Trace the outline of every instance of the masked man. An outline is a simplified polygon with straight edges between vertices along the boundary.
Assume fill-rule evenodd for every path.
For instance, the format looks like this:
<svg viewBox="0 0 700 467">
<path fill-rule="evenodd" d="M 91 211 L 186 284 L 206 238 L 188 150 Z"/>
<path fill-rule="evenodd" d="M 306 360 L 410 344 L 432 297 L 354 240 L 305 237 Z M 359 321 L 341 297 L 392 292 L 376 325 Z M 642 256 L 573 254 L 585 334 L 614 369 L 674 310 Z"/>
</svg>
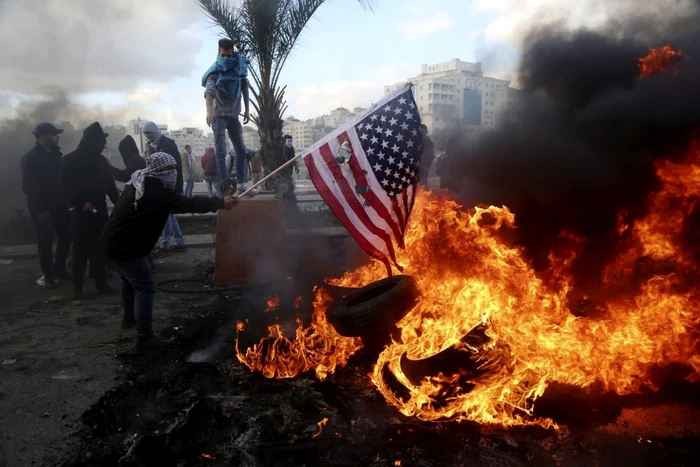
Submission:
<svg viewBox="0 0 700 467">
<path fill-rule="evenodd" d="M 113 204 L 117 202 L 118 194 L 110 169 L 110 165 L 106 158 L 101 154 L 105 147 L 107 135 L 97 121 L 86 128 L 77 149 L 63 158 L 60 170 L 60 182 L 61 190 L 71 210 L 74 250 L 73 265 L 74 300 L 82 300 L 84 275 L 89 259 L 91 271 L 95 278 L 97 291 L 103 294 L 112 294 L 117 293 L 106 284 L 105 256 L 99 246 L 99 240 L 104 225 L 108 217 L 108 212 L 105 197 L 109 197 Z"/>
<path fill-rule="evenodd" d="M 286 135 L 283 137 L 285 144 L 283 151 L 285 162 L 292 160 L 295 156 L 295 149 L 293 145 L 293 139 L 291 135 Z M 299 170 L 298 163 L 294 161 L 294 164 L 291 164 L 283 170 L 283 174 L 288 180 L 293 181 L 293 171 L 298 174 Z"/>
<path fill-rule="evenodd" d="M 146 157 L 146 168 L 135 172 L 118 201 L 104 230 L 102 244 L 107 256 L 117 264 L 122 280 L 121 290 L 124 313 L 122 329 L 136 328 L 137 336 L 136 349 L 150 349 L 162 347 L 168 344 L 155 337 L 152 327 L 152 315 L 155 289 L 147 259 L 167 221 L 168 217 L 176 213 L 199 213 L 214 212 L 220 209 L 231 209 L 236 203 L 236 199 L 232 197 L 221 198 L 213 197 L 185 197 L 175 192 L 177 173 L 177 159 L 166 153 L 159 152 Z"/>
<path fill-rule="evenodd" d="M 150 121 L 143 125 L 143 133 L 149 142 L 148 154 L 150 155 L 160 151 L 171 155 L 176 161 L 176 182 L 174 186 L 175 193 L 179 194 L 183 194 L 183 180 L 182 161 L 176 143 L 171 139 L 163 135 L 157 125 L 154 122 Z M 163 234 L 163 238 L 160 250 L 156 252 L 156 256 L 160 256 L 165 255 L 171 251 L 180 251 L 185 250 L 185 246 L 184 237 L 182 233 L 176 215 L 170 215 L 164 227 Z M 170 249 L 170 237 L 174 235 L 176 245 Z"/>
<path fill-rule="evenodd" d="M 130 181 L 132 174 L 137 170 L 145 168 L 145 160 L 139 155 L 139 150 L 132 136 L 128 135 L 119 142 L 118 149 L 125 165 L 125 169 L 119 169 L 112 166 L 110 169 L 115 180 L 125 183 Z"/>
<path fill-rule="evenodd" d="M 245 175 L 245 167 L 247 163 L 246 152 L 239 115 L 241 111 L 241 98 L 243 98 L 244 110 L 243 126 L 249 122 L 249 85 L 247 79 L 249 61 L 241 54 L 233 51 L 234 45 L 230 39 L 221 39 L 218 45 L 219 49 L 216 62 L 210 67 L 204 75 L 201 83 L 205 90 L 204 96 L 206 101 L 206 120 L 214 135 L 216 160 L 218 174 L 221 180 L 228 178 L 228 171 L 226 165 L 226 132 L 231 140 L 236 155 L 235 159 L 237 192 L 241 193 L 247 190 Z"/>
<path fill-rule="evenodd" d="M 61 195 L 59 185 L 59 174 L 62 156 L 58 145 L 59 135 L 64 131 L 49 123 L 40 123 L 33 132 L 37 143 L 21 160 L 22 188 L 27 196 L 28 209 L 37 233 L 39 257 L 45 285 L 50 288 L 55 286 L 57 279 L 71 280 L 70 276 L 66 271 L 66 261 L 70 245 L 70 224 L 67 206 Z M 53 240 L 54 230 L 58 235 L 55 260 L 53 264 Z"/>
</svg>

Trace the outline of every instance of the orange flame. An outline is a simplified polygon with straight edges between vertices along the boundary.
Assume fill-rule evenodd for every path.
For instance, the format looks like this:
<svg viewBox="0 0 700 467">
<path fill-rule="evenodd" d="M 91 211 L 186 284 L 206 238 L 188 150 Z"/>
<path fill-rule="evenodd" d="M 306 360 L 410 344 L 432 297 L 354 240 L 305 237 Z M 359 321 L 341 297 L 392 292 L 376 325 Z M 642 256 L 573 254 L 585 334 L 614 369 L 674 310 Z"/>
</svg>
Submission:
<svg viewBox="0 0 700 467">
<path fill-rule="evenodd" d="M 339 335 L 326 319 L 326 311 L 332 300 L 324 288 L 316 288 L 315 293 L 314 308 L 311 325 L 305 329 L 300 318 L 296 318 L 297 326 L 295 339 L 291 340 L 283 335 L 280 325 L 268 326 L 269 336 L 244 352 L 239 349 L 237 336 L 236 341 L 236 357 L 251 370 L 261 372 L 266 378 L 292 378 L 306 371 L 314 370 L 319 380 L 324 380 L 329 373 L 333 373 L 338 366 L 345 366 L 350 356 L 362 348 L 361 340 L 357 338 L 348 338 Z"/>
<path fill-rule="evenodd" d="M 323 430 L 323 426 L 325 426 L 328 420 L 328 419 L 324 417 L 322 420 L 317 423 L 318 428 L 319 428 L 318 432 L 314 433 L 312 436 L 312 438 L 316 438 L 321 435 Z"/>
<path fill-rule="evenodd" d="M 280 304 L 280 299 L 277 297 L 271 297 L 267 302 L 267 307 L 265 311 L 265 313 L 277 310 L 279 308 Z"/>
<path fill-rule="evenodd" d="M 477 208 L 465 215 L 461 206 L 442 195 L 419 193 L 406 236 L 406 249 L 399 253 L 399 263 L 416 278 L 422 293 L 421 301 L 399 324 L 402 340 L 393 343 L 381 353 L 370 378 L 389 402 L 404 414 L 427 420 L 446 418 L 507 425 L 536 423 L 548 427 L 554 425 L 550 420 L 531 420 L 533 403 L 553 381 L 583 387 L 600 380 L 606 389 L 623 395 L 655 387 L 647 373 L 652 366 L 679 363 L 691 366 L 693 379 L 700 375 L 700 358 L 696 351 L 697 337 L 691 332 L 699 323 L 700 300 L 696 291 L 683 291 L 681 274 L 664 272 L 647 279 L 636 296 L 616 295 L 606 303 L 608 314 L 604 320 L 575 317 L 567 307 L 566 295 L 571 289 L 570 264 L 574 257 L 549 256 L 559 287 L 548 288 L 522 256 L 521 250 L 506 245 L 494 233 L 502 227 L 513 226 L 514 216 L 506 207 Z M 700 197 L 700 142 L 696 141 L 684 163 L 661 162 L 656 166 L 662 188 L 650 197 L 649 215 L 632 225 L 629 245 L 611 265 L 608 283 L 630 278 L 632 262 L 644 256 L 654 259 L 673 259 L 678 269 L 690 265 L 678 239 L 685 218 L 696 206 Z M 462 337 L 484 322 L 491 341 L 474 356 L 486 374 L 469 379 L 473 388 L 457 388 L 460 375 L 426 378 L 417 384 L 411 383 L 401 367 L 401 359 L 423 360 L 458 343 Z M 374 263 L 347 274 L 337 284 L 343 286 L 361 286 L 383 277 L 382 265 Z M 387 369 L 410 393 L 406 401 L 393 392 L 382 373 Z M 562 233 L 574 252 L 581 239 Z M 447 387 L 451 390 L 449 399 L 442 397 Z"/>
<path fill-rule="evenodd" d="M 674 49 L 670 44 L 659 48 L 650 48 L 649 53 L 644 57 L 639 60 L 640 77 L 645 77 L 661 73 L 675 73 L 677 64 L 684 55 L 682 51 Z"/>
<path fill-rule="evenodd" d="M 217 458 L 215 457 L 205 453 L 202 453 L 201 456 L 203 458 L 214 460 Z"/>
</svg>

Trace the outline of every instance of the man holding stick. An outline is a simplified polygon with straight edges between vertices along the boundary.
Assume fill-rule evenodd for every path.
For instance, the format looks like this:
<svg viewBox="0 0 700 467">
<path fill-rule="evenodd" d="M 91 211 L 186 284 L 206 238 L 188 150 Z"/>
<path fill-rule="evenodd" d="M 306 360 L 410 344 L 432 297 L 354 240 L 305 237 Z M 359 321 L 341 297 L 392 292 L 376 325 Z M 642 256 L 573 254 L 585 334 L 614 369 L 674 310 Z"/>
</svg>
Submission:
<svg viewBox="0 0 700 467">
<path fill-rule="evenodd" d="M 152 325 L 152 315 L 155 289 L 148 258 L 160 235 L 169 216 L 178 213 L 198 213 L 215 212 L 220 209 L 231 209 L 237 202 L 236 198 L 228 196 L 223 199 L 215 197 L 187 197 L 175 192 L 177 177 L 177 159 L 166 153 L 158 152 L 146 157 L 146 169 L 136 171 L 117 202 L 104 230 L 102 244 L 107 256 L 116 263 L 122 280 L 121 291 L 124 314 L 122 322 L 122 329 L 136 328 L 137 335 L 136 348 L 142 350 L 159 348 L 170 345 L 154 336 Z"/>
</svg>

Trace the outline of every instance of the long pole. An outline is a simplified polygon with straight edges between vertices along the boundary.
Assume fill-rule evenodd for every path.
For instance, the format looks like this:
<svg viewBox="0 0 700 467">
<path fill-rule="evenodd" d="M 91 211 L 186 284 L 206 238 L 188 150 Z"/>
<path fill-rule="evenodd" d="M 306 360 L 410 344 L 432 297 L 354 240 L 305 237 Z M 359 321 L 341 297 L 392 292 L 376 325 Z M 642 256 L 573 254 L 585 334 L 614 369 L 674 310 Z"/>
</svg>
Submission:
<svg viewBox="0 0 700 467">
<path fill-rule="evenodd" d="M 284 169 L 292 164 L 298 159 L 300 158 L 302 154 L 299 154 L 285 163 L 275 170 L 269 174 L 264 177 L 259 181 L 255 184 L 239 195 L 238 194 L 238 198 L 242 198 L 244 196 L 248 194 L 253 190 Z"/>
</svg>

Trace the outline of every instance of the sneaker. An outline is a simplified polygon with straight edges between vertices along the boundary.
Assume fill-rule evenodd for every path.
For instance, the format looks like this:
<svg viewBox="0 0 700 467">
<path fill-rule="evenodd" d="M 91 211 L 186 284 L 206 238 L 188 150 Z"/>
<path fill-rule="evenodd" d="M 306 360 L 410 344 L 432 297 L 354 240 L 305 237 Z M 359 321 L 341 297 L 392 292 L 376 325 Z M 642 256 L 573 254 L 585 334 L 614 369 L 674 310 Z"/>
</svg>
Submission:
<svg viewBox="0 0 700 467">
<path fill-rule="evenodd" d="M 187 247 L 184 245 L 177 245 L 172 247 L 171 247 L 169 251 L 171 252 L 186 251 Z"/>
<path fill-rule="evenodd" d="M 249 189 L 248 188 L 247 184 L 240 184 L 242 185 L 238 185 L 236 192 L 239 196 Z M 248 193 L 248 195 L 253 196 L 258 194 L 259 190 L 257 188 L 252 190 Z"/>
<path fill-rule="evenodd" d="M 118 292 L 114 289 L 110 287 L 107 283 L 97 283 L 96 285 L 96 289 L 98 293 L 105 295 L 116 295 Z"/>
<path fill-rule="evenodd" d="M 123 318 L 121 324 L 121 329 L 127 331 L 135 328 L 136 324 L 134 319 L 132 318 Z"/>
<path fill-rule="evenodd" d="M 165 348 L 172 347 L 174 343 L 168 340 L 162 340 L 155 336 L 156 335 L 152 335 L 146 338 L 141 337 L 137 337 L 135 346 L 136 350 L 152 350 L 161 349 Z"/>
<path fill-rule="evenodd" d="M 56 280 L 51 278 L 44 278 L 44 287 L 47 289 L 53 289 L 57 287 L 57 285 L 58 285 Z"/>
<path fill-rule="evenodd" d="M 74 291 L 72 300 L 75 301 L 81 301 L 83 300 L 83 296 L 82 287 L 78 286 L 76 286 L 75 288 L 74 286 Z"/>
</svg>

